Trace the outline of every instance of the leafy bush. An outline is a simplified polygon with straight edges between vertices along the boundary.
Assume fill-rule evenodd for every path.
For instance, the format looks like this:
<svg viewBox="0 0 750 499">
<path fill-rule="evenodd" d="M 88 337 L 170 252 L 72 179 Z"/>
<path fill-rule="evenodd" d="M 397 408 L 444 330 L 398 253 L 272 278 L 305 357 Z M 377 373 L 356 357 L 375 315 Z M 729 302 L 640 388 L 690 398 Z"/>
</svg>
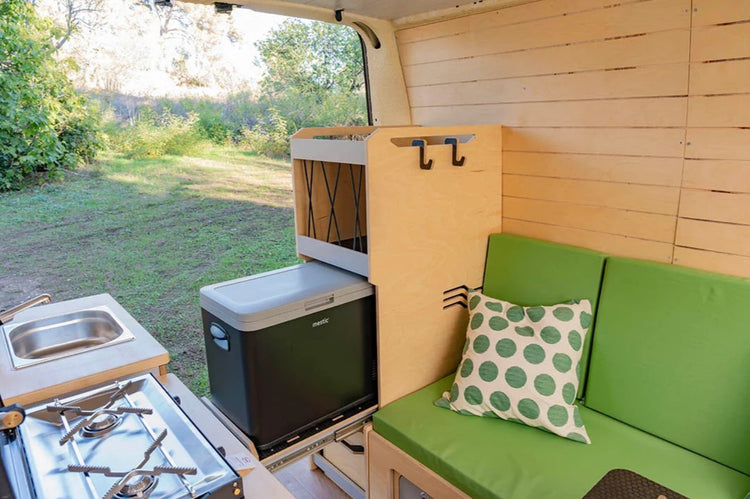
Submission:
<svg viewBox="0 0 750 499">
<path fill-rule="evenodd" d="M 199 117 L 194 112 L 185 117 L 176 115 L 166 110 L 163 115 L 158 115 L 148 107 L 142 110 L 139 118 L 134 125 L 115 131 L 110 137 L 110 145 L 112 149 L 134 159 L 159 158 L 167 154 L 178 155 L 185 155 L 195 152 L 205 140 L 201 133 L 198 125 Z"/>
<path fill-rule="evenodd" d="M 20 188 L 34 179 L 40 182 L 60 177 L 64 168 L 73 168 L 92 159 L 101 146 L 97 114 L 89 107 L 87 99 L 76 92 L 54 59 L 54 48 L 50 40 L 50 26 L 36 17 L 31 3 L 26 0 L 3 0 L 0 4 L 0 145 L 0 191 Z"/>
</svg>

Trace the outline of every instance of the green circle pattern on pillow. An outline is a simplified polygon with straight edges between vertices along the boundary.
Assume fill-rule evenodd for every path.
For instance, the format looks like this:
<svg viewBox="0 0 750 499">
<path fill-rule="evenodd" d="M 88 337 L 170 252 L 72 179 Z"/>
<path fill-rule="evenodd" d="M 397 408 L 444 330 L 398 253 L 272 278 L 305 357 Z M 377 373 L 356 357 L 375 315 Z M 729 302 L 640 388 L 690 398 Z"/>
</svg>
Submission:
<svg viewBox="0 0 750 499">
<path fill-rule="evenodd" d="M 501 303 L 499 302 L 488 302 L 484 305 L 490 310 L 499 313 L 503 311 L 503 307 Z"/>
<path fill-rule="evenodd" d="M 549 344 L 555 344 L 559 342 L 561 337 L 561 334 L 558 329 L 552 326 L 547 326 L 542 329 L 540 335 L 543 341 Z"/>
<path fill-rule="evenodd" d="M 538 419 L 540 412 L 538 404 L 533 400 L 528 398 L 524 398 L 518 402 L 518 409 L 521 414 L 526 417 L 530 419 Z"/>
<path fill-rule="evenodd" d="M 508 319 L 513 322 L 518 322 L 524 319 L 525 315 L 523 308 L 519 306 L 513 306 L 508 309 L 506 314 Z"/>
<path fill-rule="evenodd" d="M 470 404 L 474 405 L 478 405 L 482 403 L 483 398 L 481 390 L 477 387 L 472 385 L 472 386 L 467 387 L 464 393 L 465 400 Z"/>
<path fill-rule="evenodd" d="M 526 314 L 529 319 L 533 322 L 539 322 L 545 315 L 545 308 L 540 306 L 532 307 L 527 309 Z"/>
<path fill-rule="evenodd" d="M 573 319 L 574 313 L 572 309 L 568 307 L 558 307 L 553 310 L 553 315 L 557 318 L 562 321 L 569 321 Z"/>
<path fill-rule="evenodd" d="M 559 405 L 552 405 L 548 410 L 547 415 L 550 422 L 555 426 L 560 427 L 565 425 L 568 421 L 568 411 L 566 407 Z"/>
<path fill-rule="evenodd" d="M 474 310 L 481 300 L 481 296 L 477 295 L 474 295 L 469 302 L 469 304 L 470 310 Z"/>
<path fill-rule="evenodd" d="M 496 391 L 491 394 L 490 398 L 490 402 L 493 407 L 502 412 L 508 411 L 511 406 L 510 400 L 506 394 L 500 391 Z"/>
<path fill-rule="evenodd" d="M 507 358 L 512 357 L 515 353 L 517 349 L 515 342 L 510 339 L 506 338 L 498 341 L 496 345 L 496 351 L 500 357 Z"/>
<path fill-rule="evenodd" d="M 506 370 L 505 377 L 506 382 L 513 388 L 520 388 L 524 386 L 527 380 L 526 372 L 520 367 L 515 366 Z"/>
<path fill-rule="evenodd" d="M 472 316 L 471 321 L 471 328 L 474 330 L 478 329 L 482 325 L 484 318 L 484 316 L 480 313 L 476 313 Z"/>
<path fill-rule="evenodd" d="M 544 350 L 541 346 L 534 344 L 526 346 L 523 353 L 525 359 L 532 364 L 539 364 L 543 362 L 545 358 L 545 354 Z"/>
<path fill-rule="evenodd" d="M 573 301 L 558 305 L 523 307 L 506 302 L 488 299 L 480 294 L 472 292 L 469 297 L 470 321 L 455 382 L 436 405 L 464 414 L 504 419 L 530 425 L 577 441 L 588 442 L 588 436 L 575 401 L 578 382 L 575 375 L 580 375 L 580 357 L 587 328 L 591 324 L 590 303 L 584 299 L 585 305 Z"/>
<path fill-rule="evenodd" d="M 509 324 L 507 320 L 501 317 L 494 316 L 489 321 L 489 325 L 492 330 L 497 331 L 501 331 L 507 328 Z"/>
<path fill-rule="evenodd" d="M 490 345 L 490 339 L 485 335 L 480 335 L 475 338 L 473 345 L 474 351 L 480 354 L 486 352 Z"/>
<path fill-rule="evenodd" d="M 546 374 L 540 374 L 535 378 L 534 383 L 535 388 L 540 395 L 546 396 L 550 396 L 555 392 L 556 386 L 554 379 L 550 375 Z"/>
<path fill-rule="evenodd" d="M 482 380 L 486 382 L 492 382 L 497 378 L 498 374 L 498 369 L 497 365 L 493 362 L 489 361 L 485 361 L 480 365 L 479 370 L 479 375 Z"/>
<path fill-rule="evenodd" d="M 532 337 L 534 334 L 534 330 L 531 326 L 526 326 L 522 327 L 518 326 L 516 327 L 515 328 L 515 332 L 520 335 L 526 337 Z"/>
<path fill-rule="evenodd" d="M 573 330 L 568 333 L 568 341 L 572 349 L 578 352 L 581 348 L 582 344 L 582 339 L 580 334 L 577 330 Z"/>
</svg>

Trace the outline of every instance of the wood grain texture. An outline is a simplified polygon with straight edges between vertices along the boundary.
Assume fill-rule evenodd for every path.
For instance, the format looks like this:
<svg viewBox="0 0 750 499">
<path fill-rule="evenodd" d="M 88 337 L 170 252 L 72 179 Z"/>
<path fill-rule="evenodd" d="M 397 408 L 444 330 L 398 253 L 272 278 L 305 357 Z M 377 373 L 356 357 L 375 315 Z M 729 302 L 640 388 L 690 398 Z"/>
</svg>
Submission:
<svg viewBox="0 0 750 499">
<path fill-rule="evenodd" d="M 750 93 L 748 94 L 721 96 L 695 96 L 689 98 L 689 112 L 688 127 L 750 127 Z"/>
<path fill-rule="evenodd" d="M 690 96 L 702 96 L 706 95 L 748 93 L 750 89 L 748 83 L 750 79 L 750 59 L 742 59 L 709 63 L 691 63 L 690 68 Z"/>
<path fill-rule="evenodd" d="M 612 4 L 614 0 L 550 0 L 546 1 L 536 1 L 522 5 L 508 7 L 490 12 L 473 15 L 398 31 L 396 35 L 398 42 L 402 44 L 463 33 L 474 30 L 491 29 L 506 25 L 520 23 L 604 7 Z"/>
<path fill-rule="evenodd" d="M 504 187 L 503 195 L 530 199 L 538 199 L 603 207 L 611 207 L 627 210 L 676 216 L 679 197 L 679 189 L 675 187 L 652 186 L 567 179 L 560 179 L 506 174 L 503 178 Z"/>
<path fill-rule="evenodd" d="M 417 461 L 374 431 L 367 432 L 368 450 L 368 476 L 369 480 L 368 499 L 398 499 L 398 477 L 403 476 L 432 497 L 442 499 L 469 499 L 469 497 L 454 486 L 428 468 Z"/>
<path fill-rule="evenodd" d="M 586 206 L 575 204 L 553 202 L 545 200 L 522 199 L 504 196 L 503 205 L 504 218 L 567 227 L 670 243 L 674 240 L 675 216 L 662 215 L 624 210 L 598 206 Z"/>
<path fill-rule="evenodd" d="M 693 26 L 700 26 L 722 24 L 742 21 L 750 19 L 750 3 L 745 0 L 693 0 L 693 9 L 694 7 L 693 22 Z"/>
<path fill-rule="evenodd" d="M 635 35 L 659 31 L 690 28 L 690 0 L 651 0 L 649 1 L 617 5 L 610 8 L 587 11 L 495 28 L 477 30 L 401 45 L 400 52 L 403 64 L 407 65 L 513 51 Z"/>
<path fill-rule="evenodd" d="M 516 174 L 560 178 L 655 185 L 680 187 L 683 158 L 666 158 L 588 154 L 549 153 L 537 152 L 515 152 L 506 150 L 503 154 L 503 172 L 507 174 Z"/>
<path fill-rule="evenodd" d="M 750 24 L 744 23 L 718 26 L 697 27 L 692 30 L 691 51 L 691 62 L 715 61 L 750 57 Z"/>
<path fill-rule="evenodd" d="M 422 125 L 442 125 L 449 123 L 468 124 L 472 123 L 487 124 L 500 122 L 506 126 L 517 127 L 531 126 L 538 127 L 680 127 L 684 125 L 687 108 L 687 98 L 645 98 L 643 99 L 627 99 L 584 101 L 569 101 L 504 104 L 488 104 L 469 106 L 436 106 L 412 108 L 413 121 Z"/>
<path fill-rule="evenodd" d="M 733 255 L 677 246 L 675 247 L 674 262 L 676 264 L 716 272 L 745 277 L 750 277 L 750 257 L 744 256 Z"/>
<path fill-rule="evenodd" d="M 683 189 L 681 196 L 679 215 L 680 217 L 747 225 L 750 225 L 750 194 L 742 193 L 718 192 L 701 190 Z"/>
<path fill-rule="evenodd" d="M 443 311 L 443 291 L 463 285 L 481 286 L 488 234 L 501 231 L 502 180 L 501 169 L 502 132 L 499 126 L 471 126 L 404 129 L 382 128 L 368 139 L 368 163 L 367 167 L 370 273 L 370 281 L 377 286 L 380 403 L 384 405 L 441 377 L 455 369 L 465 334 L 466 315 L 460 306 Z M 459 147 L 459 153 L 467 158 L 463 167 L 451 166 L 451 147 L 444 145 L 427 146 L 426 153 L 435 162 L 431 170 L 421 170 L 418 165 L 418 149 L 410 147 L 397 147 L 392 141 L 398 137 L 410 137 L 416 135 L 438 135 L 475 134 L 474 140 Z M 431 356 L 414 356 L 428 344 Z"/>
<path fill-rule="evenodd" d="M 750 129 L 728 128 L 688 128 L 687 133 L 687 139 L 686 158 L 697 159 L 719 159 L 742 160 L 750 160 Z"/>
<path fill-rule="evenodd" d="M 683 151 L 684 130 L 665 128 L 583 128 L 509 127 L 504 129 L 505 151 L 551 152 L 559 153 L 605 154 L 635 156 L 682 157 Z"/>
<path fill-rule="evenodd" d="M 617 256 L 646 259 L 670 263 L 672 259 L 672 244 L 646 240 L 598 232 L 575 229 L 545 224 L 508 219 L 504 219 L 503 224 L 504 232 L 542 239 L 569 245 L 585 247 L 608 253 Z"/>
<path fill-rule="evenodd" d="M 676 245 L 681 246 L 743 256 L 750 257 L 750 247 L 747 243 L 750 239 L 750 226 L 680 218 L 677 225 Z"/>
<path fill-rule="evenodd" d="M 687 79 L 688 65 L 684 63 L 609 71 L 587 72 L 466 82 L 414 87 L 408 89 L 412 107 L 467 105 L 572 100 L 581 100 L 685 95 L 687 91 Z"/>
<path fill-rule="evenodd" d="M 750 193 L 750 161 L 704 160 L 686 160 L 683 181 L 683 188 L 712 190 L 732 192 Z"/>
<path fill-rule="evenodd" d="M 405 80 L 408 87 L 456 82 L 557 74 L 561 73 L 591 71 L 680 63 L 689 61 L 689 48 L 690 30 L 683 29 L 652 33 L 633 37 L 604 40 L 500 54 L 465 57 L 452 60 L 403 67 Z"/>
</svg>

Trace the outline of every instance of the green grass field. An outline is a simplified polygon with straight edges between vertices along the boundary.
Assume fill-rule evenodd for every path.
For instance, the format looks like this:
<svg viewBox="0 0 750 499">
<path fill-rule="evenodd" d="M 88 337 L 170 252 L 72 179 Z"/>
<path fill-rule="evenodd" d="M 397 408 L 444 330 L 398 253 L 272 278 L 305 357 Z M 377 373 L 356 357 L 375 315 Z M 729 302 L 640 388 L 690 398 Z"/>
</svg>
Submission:
<svg viewBox="0 0 750 499">
<path fill-rule="evenodd" d="M 0 311 L 46 291 L 55 302 L 105 292 L 110 294 L 171 352 L 170 368 L 199 396 L 208 392 L 198 290 L 205 285 L 299 263 L 295 251 L 290 167 L 288 162 L 264 159 L 235 149 L 208 145 L 199 155 L 136 161 L 106 154 L 96 165 L 68 173 L 65 181 L 26 191 L 0 194 Z"/>
</svg>

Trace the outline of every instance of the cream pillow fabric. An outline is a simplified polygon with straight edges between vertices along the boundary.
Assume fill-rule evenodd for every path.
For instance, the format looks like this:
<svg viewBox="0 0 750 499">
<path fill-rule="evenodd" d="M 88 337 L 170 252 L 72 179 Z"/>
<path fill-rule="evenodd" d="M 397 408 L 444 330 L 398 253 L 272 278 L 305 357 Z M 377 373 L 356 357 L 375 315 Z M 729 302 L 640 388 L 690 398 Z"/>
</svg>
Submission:
<svg viewBox="0 0 750 499">
<path fill-rule="evenodd" d="M 493 299 L 472 290 L 469 295 L 470 318 L 463 354 L 450 392 L 446 392 L 435 404 L 463 414 L 500 418 L 540 428 L 573 440 L 591 443 L 578 410 L 574 403 L 579 384 L 580 362 L 584 341 L 592 320 L 590 300 L 578 300 L 547 306 L 522 307 L 505 301 Z"/>
</svg>

